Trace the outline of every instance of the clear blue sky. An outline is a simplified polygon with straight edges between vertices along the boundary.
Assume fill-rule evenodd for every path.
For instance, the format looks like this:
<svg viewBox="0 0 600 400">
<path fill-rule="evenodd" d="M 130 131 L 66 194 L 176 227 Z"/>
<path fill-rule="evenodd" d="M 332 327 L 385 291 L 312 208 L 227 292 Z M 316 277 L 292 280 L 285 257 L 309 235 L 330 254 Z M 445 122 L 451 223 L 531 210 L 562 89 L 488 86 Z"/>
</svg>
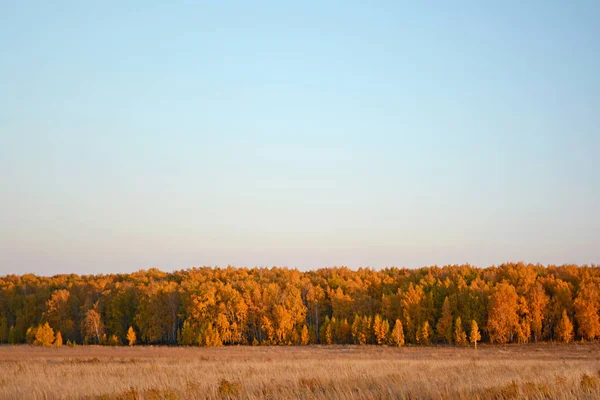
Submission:
<svg viewBox="0 0 600 400">
<path fill-rule="evenodd" d="M 124 272 L 153 267 L 169 270 L 199 265 L 286 266 L 304 269 L 336 265 L 381 267 L 463 263 L 485 266 L 511 260 L 547 263 L 600 263 L 600 1 L 471 1 L 467 2 L 263 1 L 64 1 L 0 1 L 0 274 L 33 272 L 38 274 Z"/>
</svg>

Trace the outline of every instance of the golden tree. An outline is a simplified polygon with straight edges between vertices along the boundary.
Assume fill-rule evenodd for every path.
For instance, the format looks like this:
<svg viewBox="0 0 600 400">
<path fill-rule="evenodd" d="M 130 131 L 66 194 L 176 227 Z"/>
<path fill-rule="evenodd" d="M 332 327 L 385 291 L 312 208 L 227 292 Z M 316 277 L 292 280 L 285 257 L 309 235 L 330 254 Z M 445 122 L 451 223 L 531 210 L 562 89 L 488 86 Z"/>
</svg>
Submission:
<svg viewBox="0 0 600 400">
<path fill-rule="evenodd" d="M 421 329 L 418 330 L 416 339 L 419 344 L 429 344 L 431 341 L 432 335 L 432 331 L 428 321 L 425 321 Z"/>
<path fill-rule="evenodd" d="M 382 318 L 380 315 L 376 315 L 373 322 L 373 329 L 375 336 L 377 344 L 381 345 L 386 343 L 388 338 L 389 332 L 389 324 L 387 320 Z"/>
<path fill-rule="evenodd" d="M 538 282 L 529 292 L 527 301 L 529 306 L 530 316 L 529 315 L 530 323 L 530 327 L 535 343 L 541 338 L 542 334 L 543 323 L 546 307 L 549 301 L 549 297 L 546 294 L 541 284 Z"/>
<path fill-rule="evenodd" d="M 45 324 L 39 327 L 36 331 L 34 344 L 40 346 L 51 347 L 55 340 L 54 331 L 50 326 L 47 321 Z"/>
<path fill-rule="evenodd" d="M 578 324 L 578 333 L 582 339 L 592 340 L 600 335 L 600 317 L 598 313 L 598 310 L 600 306 L 600 292 L 596 284 L 591 281 L 580 289 L 574 303 L 575 309 L 575 317 Z"/>
<path fill-rule="evenodd" d="M 104 331 L 104 327 L 99 312 L 97 311 L 98 303 L 96 303 L 95 306 L 86 313 L 85 324 L 85 336 L 88 341 L 92 340 L 99 344 L 102 342 L 101 338 L 103 337 Z"/>
<path fill-rule="evenodd" d="M 308 345 L 309 343 L 309 333 L 308 329 L 306 325 L 304 325 L 302 326 L 301 337 L 301 344 L 304 345 Z"/>
<path fill-rule="evenodd" d="M 63 343 L 63 340 L 62 335 L 60 331 L 59 330 L 56 334 L 56 336 L 53 345 L 55 347 L 62 347 Z"/>
<path fill-rule="evenodd" d="M 347 344 L 352 343 L 352 330 L 351 326 L 346 318 L 345 317 L 341 324 L 339 335 L 340 335 L 340 342 L 343 343 Z"/>
<path fill-rule="evenodd" d="M 325 330 L 325 336 L 324 334 L 325 339 L 325 343 L 329 345 L 333 344 L 333 333 L 332 324 L 330 323 L 328 323 Z"/>
<path fill-rule="evenodd" d="M 126 337 L 128 341 L 129 346 L 133 346 L 136 342 L 137 337 L 136 334 L 136 333 L 132 326 L 130 326 L 127 332 L 127 336 Z"/>
<path fill-rule="evenodd" d="M 452 315 L 450 306 L 449 297 L 445 297 L 442 308 L 442 315 L 436 326 L 437 335 L 438 339 L 443 340 L 447 343 L 452 343 Z"/>
<path fill-rule="evenodd" d="M 517 312 L 518 308 L 518 296 L 514 287 L 508 283 L 503 282 L 498 284 L 491 298 L 489 309 L 487 329 L 489 333 L 491 343 L 497 342 L 503 344 L 512 340 L 514 329 L 519 320 Z"/>
<path fill-rule="evenodd" d="M 391 336 L 392 343 L 399 347 L 404 345 L 405 340 L 404 339 L 404 333 L 402 323 L 400 319 L 396 319 L 394 327 L 392 331 Z"/>
<path fill-rule="evenodd" d="M 197 333 L 188 319 L 186 319 L 183 324 L 183 325 L 179 339 L 179 343 L 183 345 L 189 346 L 195 343 L 197 337 Z"/>
<path fill-rule="evenodd" d="M 477 342 L 481 340 L 481 336 L 477 322 L 474 320 L 472 320 L 471 326 L 470 337 L 469 335 L 470 342 L 474 344 L 475 349 L 477 349 Z"/>
<path fill-rule="evenodd" d="M 573 339 L 573 325 L 570 319 L 567 314 L 566 310 L 563 310 L 562 316 L 558 325 L 555 331 L 555 336 L 561 341 L 568 343 Z"/>
<path fill-rule="evenodd" d="M 455 330 L 454 335 L 455 343 L 458 345 L 463 345 L 467 343 L 467 341 L 466 332 L 463 330 L 461 318 L 457 316 L 455 323 Z"/>
</svg>

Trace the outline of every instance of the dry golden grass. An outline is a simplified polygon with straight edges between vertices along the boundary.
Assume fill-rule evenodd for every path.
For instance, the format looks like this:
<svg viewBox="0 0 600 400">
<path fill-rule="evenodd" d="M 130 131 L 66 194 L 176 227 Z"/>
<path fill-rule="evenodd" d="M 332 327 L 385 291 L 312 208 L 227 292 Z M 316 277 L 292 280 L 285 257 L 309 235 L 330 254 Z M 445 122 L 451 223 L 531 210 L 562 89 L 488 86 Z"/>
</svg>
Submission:
<svg viewBox="0 0 600 400">
<path fill-rule="evenodd" d="M 547 399 L 554 398 L 581 399 L 600 398 L 600 346 L 596 344 L 542 344 L 538 345 L 482 346 L 478 349 L 443 347 L 409 347 L 401 348 L 366 346 L 254 347 L 198 348 L 172 347 L 109 347 L 43 348 L 27 346 L 0 346 L 0 399 L 44 399 L 67 398 L 111 399 L 268 398 L 352 398 L 363 399 L 384 398 L 435 399 L 444 398 L 479 399 L 516 398 Z"/>
</svg>

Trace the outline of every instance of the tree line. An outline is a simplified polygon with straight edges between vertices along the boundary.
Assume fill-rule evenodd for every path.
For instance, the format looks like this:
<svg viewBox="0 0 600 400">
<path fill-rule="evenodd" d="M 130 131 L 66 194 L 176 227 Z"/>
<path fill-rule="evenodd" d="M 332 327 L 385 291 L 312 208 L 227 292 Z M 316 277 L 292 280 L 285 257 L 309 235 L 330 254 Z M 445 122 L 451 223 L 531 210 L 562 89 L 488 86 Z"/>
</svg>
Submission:
<svg viewBox="0 0 600 400">
<path fill-rule="evenodd" d="M 319 269 L 305 272 L 286 268 L 195 268 L 167 273 L 154 269 L 125 274 L 79 276 L 74 274 L 43 277 L 29 274 L 0 276 L 0 343 L 28 343 L 44 345 L 81 344 L 154 344 L 215 346 L 230 345 L 384 344 L 393 345 L 438 343 L 464 345 L 481 341 L 494 344 L 551 341 L 593 340 L 600 336 L 600 266 L 547 266 L 518 263 L 508 263 L 480 269 L 469 265 L 419 268 L 352 269 L 341 267 Z"/>
</svg>

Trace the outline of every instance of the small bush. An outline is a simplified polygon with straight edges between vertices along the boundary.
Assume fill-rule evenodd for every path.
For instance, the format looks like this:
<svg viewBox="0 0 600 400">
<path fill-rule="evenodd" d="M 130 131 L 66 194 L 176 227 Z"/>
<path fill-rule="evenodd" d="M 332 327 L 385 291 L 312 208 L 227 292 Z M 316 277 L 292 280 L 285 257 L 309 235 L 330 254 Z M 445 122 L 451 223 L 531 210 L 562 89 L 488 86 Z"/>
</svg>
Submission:
<svg viewBox="0 0 600 400">
<path fill-rule="evenodd" d="M 151 389 L 144 390 L 142 398 L 149 400 L 177 400 L 181 397 L 175 392 L 169 389 L 162 389 L 164 390 L 158 389 L 153 388 Z"/>
<path fill-rule="evenodd" d="M 580 383 L 581 388 L 587 391 L 597 390 L 600 386 L 600 383 L 598 378 L 596 377 L 590 376 L 584 373 L 582 376 Z"/>
<path fill-rule="evenodd" d="M 486 389 L 482 397 L 484 399 L 515 399 L 520 397 L 520 391 L 517 382 L 513 381 L 506 385 L 493 387 Z"/>
<path fill-rule="evenodd" d="M 119 339 L 116 335 L 112 335 L 108 340 L 107 344 L 111 346 L 118 346 L 120 343 Z"/>
<path fill-rule="evenodd" d="M 533 382 L 526 382 L 523 387 L 525 394 L 526 398 L 554 398 L 552 391 L 547 385 L 541 384 L 537 384 Z"/>
<path fill-rule="evenodd" d="M 512 381 L 511 383 L 501 388 L 500 392 L 503 397 L 503 398 L 510 399 L 519 397 L 519 387 L 517 383 L 518 382 Z"/>
<path fill-rule="evenodd" d="M 120 400 L 140 400 L 141 398 L 140 394 L 136 388 L 132 387 L 129 387 L 131 388 L 121 394 L 115 399 Z"/>
<path fill-rule="evenodd" d="M 323 392 L 324 390 L 322 382 L 317 378 L 301 378 L 299 381 L 299 385 L 311 391 L 312 392 Z"/>
<path fill-rule="evenodd" d="M 232 382 L 225 379 L 221 379 L 218 388 L 218 392 L 220 396 L 228 398 L 231 397 L 236 397 L 240 395 L 242 387 L 240 383 L 236 382 Z"/>
</svg>

